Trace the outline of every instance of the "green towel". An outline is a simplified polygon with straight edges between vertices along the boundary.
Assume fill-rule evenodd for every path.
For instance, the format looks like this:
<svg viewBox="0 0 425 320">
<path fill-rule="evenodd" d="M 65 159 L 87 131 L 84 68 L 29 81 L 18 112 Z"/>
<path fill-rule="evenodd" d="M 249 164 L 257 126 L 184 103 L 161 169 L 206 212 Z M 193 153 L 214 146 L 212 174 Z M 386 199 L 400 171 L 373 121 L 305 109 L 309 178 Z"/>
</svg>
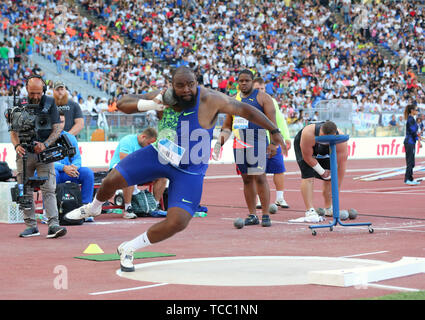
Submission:
<svg viewBox="0 0 425 320">
<path fill-rule="evenodd" d="M 97 261 L 109 261 L 120 260 L 119 256 L 116 252 L 115 254 L 96 254 L 84 256 L 79 256 L 73 258 L 81 259 Z M 155 252 L 138 252 L 134 253 L 134 259 L 153 258 L 160 257 L 164 257 L 175 256 L 175 254 L 171 254 Z"/>
</svg>

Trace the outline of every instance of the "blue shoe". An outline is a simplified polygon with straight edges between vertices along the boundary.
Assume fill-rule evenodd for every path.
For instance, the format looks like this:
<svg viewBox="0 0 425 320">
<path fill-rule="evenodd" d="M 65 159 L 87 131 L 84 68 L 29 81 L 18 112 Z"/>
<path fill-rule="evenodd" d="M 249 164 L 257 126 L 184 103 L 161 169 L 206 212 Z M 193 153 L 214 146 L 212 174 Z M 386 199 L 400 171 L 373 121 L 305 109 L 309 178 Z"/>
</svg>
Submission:
<svg viewBox="0 0 425 320">
<path fill-rule="evenodd" d="M 28 237 L 39 236 L 40 234 L 40 233 L 37 227 L 28 227 L 21 233 L 20 233 L 19 237 L 27 238 Z"/>
<path fill-rule="evenodd" d="M 247 218 L 245 219 L 244 224 L 245 225 L 257 225 L 259 224 L 259 220 L 257 216 L 254 214 L 249 214 Z"/>
<path fill-rule="evenodd" d="M 271 225 L 271 221 L 269 215 L 262 215 L 262 219 L 261 224 L 263 227 L 270 227 Z"/>
<path fill-rule="evenodd" d="M 149 216 L 156 217 L 165 217 L 167 215 L 167 211 L 161 210 L 157 209 L 159 210 L 155 210 L 149 213 L 151 215 Z"/>
<path fill-rule="evenodd" d="M 413 180 L 408 180 L 404 182 L 406 183 L 404 184 L 412 186 L 417 185 L 421 184 L 420 183 L 420 182 Z"/>
<path fill-rule="evenodd" d="M 94 222 L 94 217 L 88 217 L 83 219 L 85 220 L 83 221 L 88 222 Z"/>
</svg>

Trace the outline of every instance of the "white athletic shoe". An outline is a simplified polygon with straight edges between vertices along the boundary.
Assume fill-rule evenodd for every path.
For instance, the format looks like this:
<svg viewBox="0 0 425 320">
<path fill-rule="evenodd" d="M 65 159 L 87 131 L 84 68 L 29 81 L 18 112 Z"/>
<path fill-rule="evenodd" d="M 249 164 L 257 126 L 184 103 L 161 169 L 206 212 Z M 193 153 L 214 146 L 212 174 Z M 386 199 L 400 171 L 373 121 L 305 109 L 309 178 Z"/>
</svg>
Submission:
<svg viewBox="0 0 425 320">
<path fill-rule="evenodd" d="M 98 211 L 99 212 L 93 211 L 91 203 L 88 203 L 79 208 L 75 209 L 71 211 L 65 215 L 65 218 L 71 220 L 78 220 L 90 217 L 94 217 L 100 215 L 102 211 L 102 210 L 101 206 Z"/>
<path fill-rule="evenodd" d="M 277 199 L 275 202 L 276 205 L 281 207 L 282 208 L 289 208 L 289 206 L 285 200 L 286 199 L 281 198 L 283 199 Z"/>
<path fill-rule="evenodd" d="M 135 214 L 133 209 L 132 206 L 129 206 L 125 212 L 123 214 L 123 218 L 128 219 L 136 219 L 138 216 Z"/>
<path fill-rule="evenodd" d="M 135 213 L 129 212 L 124 212 L 123 217 L 123 218 L 128 219 L 136 219 L 138 217 Z"/>
<path fill-rule="evenodd" d="M 123 242 L 117 249 L 117 253 L 119 254 L 120 258 L 120 265 L 121 271 L 126 272 L 134 272 L 135 268 L 133 264 L 134 255 L 134 251 L 130 249 L 124 249 L 124 245 L 128 242 Z"/>
<path fill-rule="evenodd" d="M 323 209 L 325 210 L 325 216 L 332 217 L 333 215 L 333 209 L 332 205 L 328 208 Z"/>
<path fill-rule="evenodd" d="M 312 209 L 307 210 L 305 214 L 305 222 L 317 223 L 318 222 L 322 221 L 322 220 L 314 208 L 310 208 Z"/>
</svg>

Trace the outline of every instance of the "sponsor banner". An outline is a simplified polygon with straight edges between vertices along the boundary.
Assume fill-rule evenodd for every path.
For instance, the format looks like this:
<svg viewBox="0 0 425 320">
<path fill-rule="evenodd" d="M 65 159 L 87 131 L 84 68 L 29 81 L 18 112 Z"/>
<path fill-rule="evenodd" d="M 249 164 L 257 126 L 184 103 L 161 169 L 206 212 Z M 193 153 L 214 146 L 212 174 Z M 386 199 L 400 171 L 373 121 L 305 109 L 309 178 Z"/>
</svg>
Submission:
<svg viewBox="0 0 425 320">
<path fill-rule="evenodd" d="M 363 159 L 396 158 L 405 158 L 405 150 L 403 142 L 405 137 L 384 137 L 364 138 L 358 137 L 360 138 L 351 138 L 347 141 L 348 151 L 348 159 Z M 232 150 L 233 142 L 230 138 L 222 148 L 222 157 L 217 162 L 210 158 L 210 163 L 234 163 L 233 151 Z M 419 148 L 419 142 L 416 145 L 416 157 L 425 157 L 425 143 L 422 143 L 423 148 Z M 291 141 L 291 147 L 285 160 L 292 161 L 296 160 L 293 145 L 293 140 Z M 212 148 L 215 145 L 215 139 L 212 144 Z"/>
<path fill-rule="evenodd" d="M 348 141 L 348 153 L 349 159 L 369 159 L 392 158 L 405 158 L 404 137 L 375 137 L 373 138 L 350 138 Z M 79 147 L 82 158 L 82 162 L 83 166 L 95 168 L 107 168 L 117 146 L 118 142 L 80 142 Z M 0 143 L 0 161 L 6 161 L 12 169 L 16 169 L 16 153 L 11 143 Z M 217 161 L 210 159 L 210 164 L 225 164 L 234 163 L 233 148 L 233 139 L 229 139 L 222 148 L 220 159 Z M 416 157 L 425 157 L 425 143 L 423 143 L 424 148 L 419 148 L 419 144 L 416 144 Z M 293 143 L 285 160 L 290 161 L 295 161 Z M 211 151 L 213 149 L 216 139 L 211 142 Z"/>
</svg>

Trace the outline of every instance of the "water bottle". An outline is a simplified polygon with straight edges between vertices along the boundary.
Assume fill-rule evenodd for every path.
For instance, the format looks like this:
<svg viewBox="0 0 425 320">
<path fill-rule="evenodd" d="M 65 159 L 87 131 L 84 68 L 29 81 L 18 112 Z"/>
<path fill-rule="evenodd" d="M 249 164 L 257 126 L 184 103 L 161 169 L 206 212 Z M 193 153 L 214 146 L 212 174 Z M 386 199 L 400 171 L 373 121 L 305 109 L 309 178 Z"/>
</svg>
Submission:
<svg viewBox="0 0 425 320">
<path fill-rule="evenodd" d="M 205 212 L 195 212 L 194 216 L 192 217 L 206 217 L 207 215 L 207 213 Z"/>
<path fill-rule="evenodd" d="M 18 184 L 19 196 L 20 197 L 24 196 L 24 189 L 23 184 Z"/>
</svg>

